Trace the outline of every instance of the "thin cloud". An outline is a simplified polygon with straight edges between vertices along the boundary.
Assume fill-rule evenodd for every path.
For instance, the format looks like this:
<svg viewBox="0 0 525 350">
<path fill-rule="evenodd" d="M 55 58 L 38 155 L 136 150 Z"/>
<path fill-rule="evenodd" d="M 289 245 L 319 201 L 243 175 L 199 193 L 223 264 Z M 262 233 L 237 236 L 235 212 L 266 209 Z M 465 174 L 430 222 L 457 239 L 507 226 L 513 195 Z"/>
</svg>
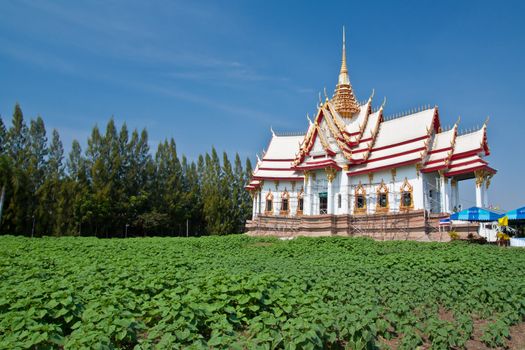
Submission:
<svg viewBox="0 0 525 350">
<path fill-rule="evenodd" d="M 60 72 L 60 73 L 73 74 L 78 70 L 75 64 L 63 59 L 60 57 L 51 53 L 34 50 L 30 50 L 26 48 L 1 39 L 0 40 L 0 53 L 19 61 L 22 61 L 42 68 Z"/>
<path fill-rule="evenodd" d="M 173 66 L 215 68 L 219 67 L 230 68 L 245 67 L 237 60 L 220 59 L 214 54 L 185 49 L 174 49 L 166 46 L 162 38 L 158 38 L 159 32 L 154 31 L 142 24 L 143 22 L 126 11 L 129 5 L 105 11 L 100 11 L 101 3 L 91 7 L 85 3 L 83 7 L 73 6 L 62 6 L 55 2 L 43 1 L 31 2 L 33 1 L 21 0 L 28 7 L 51 16 L 53 26 L 58 26 L 60 40 L 65 41 L 67 46 L 75 47 L 85 52 L 102 57 L 108 57 L 143 63 L 153 66 L 160 64 L 167 64 Z M 188 3 L 180 4 L 175 3 L 177 16 L 206 16 L 206 12 L 202 7 L 192 6 Z M 77 34 L 80 29 L 85 40 L 78 40 Z M 48 41 L 57 40 L 48 34 L 44 39 Z M 30 35 L 39 35 L 40 31 L 33 31 Z M 118 10 L 118 18 L 113 14 Z M 181 27 L 180 34 L 185 33 Z M 107 10 L 108 4 L 103 3 Z M 127 21 L 120 20 L 123 16 Z M 22 30 L 30 31 L 30 29 L 24 28 Z M 62 23 L 61 27 L 58 23 Z M 63 31 L 67 27 L 67 31 Z"/>
</svg>

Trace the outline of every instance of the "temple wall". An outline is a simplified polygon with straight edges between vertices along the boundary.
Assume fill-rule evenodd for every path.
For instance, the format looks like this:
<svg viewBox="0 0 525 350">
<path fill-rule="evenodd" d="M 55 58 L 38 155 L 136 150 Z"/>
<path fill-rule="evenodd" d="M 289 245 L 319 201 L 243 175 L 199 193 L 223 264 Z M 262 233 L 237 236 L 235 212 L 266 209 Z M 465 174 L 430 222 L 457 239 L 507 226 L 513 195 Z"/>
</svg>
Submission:
<svg viewBox="0 0 525 350">
<path fill-rule="evenodd" d="M 412 187 L 413 210 L 424 209 L 423 194 L 423 189 L 421 177 L 418 178 L 415 166 L 414 165 L 396 168 L 395 173 L 390 169 L 373 173 L 371 179 L 368 174 L 349 177 L 348 201 L 350 205 L 348 213 L 355 213 L 355 192 L 360 182 L 365 189 L 367 195 L 366 214 L 375 214 L 377 205 L 377 190 L 383 180 L 388 189 L 388 212 L 397 212 L 400 210 L 401 198 L 401 190 L 406 178 L 408 182 Z"/>
<path fill-rule="evenodd" d="M 254 202 L 257 207 L 254 211 L 254 216 L 261 215 L 265 215 L 267 198 L 270 193 L 273 195 L 272 208 L 273 215 L 277 216 L 281 215 L 282 203 L 282 197 L 284 192 L 287 191 L 289 195 L 289 207 L 288 216 L 295 216 L 298 208 L 298 197 L 300 192 L 304 190 L 304 185 L 303 181 L 265 181 L 260 191 L 255 194 Z"/>
<path fill-rule="evenodd" d="M 378 240 L 406 240 L 429 241 L 449 241 L 450 237 L 448 233 L 438 228 L 439 217 L 428 217 L 422 209 L 408 212 L 365 215 L 320 215 L 296 217 L 259 216 L 254 220 L 248 221 L 246 226 L 247 234 L 255 236 L 269 236 L 286 237 L 309 236 L 313 237 L 324 236 L 337 236 L 368 237 Z M 460 227 L 456 230 L 462 238 L 467 238 L 468 232 L 476 236 L 476 226 L 467 228 Z"/>
<path fill-rule="evenodd" d="M 412 187 L 412 205 L 409 210 L 427 210 L 433 213 L 439 213 L 441 209 L 441 199 L 439 177 L 433 173 L 426 174 L 418 173 L 414 165 L 396 168 L 394 172 L 390 169 L 373 173 L 371 177 L 367 174 L 348 177 L 345 171 L 338 171 L 331 184 L 328 180 L 325 169 L 311 171 L 308 180 L 294 182 L 290 181 L 264 181 L 262 188 L 255 196 L 253 218 L 259 215 L 264 215 L 266 210 L 266 200 L 269 193 L 273 194 L 273 215 L 296 216 L 299 202 L 298 197 L 300 192 L 303 191 L 303 216 L 320 215 L 320 202 L 319 193 L 327 193 L 328 208 L 327 214 L 339 215 L 354 214 L 375 214 L 378 207 L 377 191 L 383 181 L 388 190 L 388 209 L 380 212 L 389 213 L 396 213 L 400 211 L 406 211 L 406 208 L 401 208 L 402 190 L 406 179 Z M 356 196 L 356 188 L 361 184 L 366 192 L 366 211 L 359 213 L 355 212 Z M 289 211 L 285 214 L 281 213 L 282 203 L 282 195 L 286 190 L 289 195 Z"/>
</svg>

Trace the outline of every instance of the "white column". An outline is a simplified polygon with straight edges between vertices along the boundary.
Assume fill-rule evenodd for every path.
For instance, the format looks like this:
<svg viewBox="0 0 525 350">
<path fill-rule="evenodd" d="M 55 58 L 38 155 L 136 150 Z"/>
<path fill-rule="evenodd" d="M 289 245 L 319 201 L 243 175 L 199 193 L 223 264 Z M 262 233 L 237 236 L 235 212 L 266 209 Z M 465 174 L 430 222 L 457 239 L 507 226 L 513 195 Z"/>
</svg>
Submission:
<svg viewBox="0 0 525 350">
<path fill-rule="evenodd" d="M 254 191 L 253 193 L 252 202 L 253 200 L 252 213 L 252 220 L 256 218 L 257 208 L 257 203 L 258 195 L 257 191 Z"/>
<path fill-rule="evenodd" d="M 486 181 L 485 181 L 483 185 L 482 184 L 484 195 L 484 201 L 483 201 L 485 209 L 486 208 L 488 208 L 489 204 L 488 191 L 488 187 Z"/>
<path fill-rule="evenodd" d="M 445 192 L 444 190 L 445 196 L 445 203 L 444 212 L 449 213 L 452 211 L 451 208 L 451 188 L 450 179 L 446 178 L 444 178 L 445 180 Z"/>
<path fill-rule="evenodd" d="M 262 211 L 262 188 L 261 188 L 258 193 L 258 215 L 261 215 Z"/>
<path fill-rule="evenodd" d="M 487 207 L 486 202 L 486 194 L 485 181 L 483 181 L 480 187 L 481 187 L 482 206 L 483 207 Z"/>
<path fill-rule="evenodd" d="M 281 198 L 281 194 L 279 190 L 279 185 L 275 186 L 275 182 L 274 185 L 275 190 L 273 193 L 274 197 L 273 198 L 273 212 L 274 216 L 278 216 L 280 213 Z"/>
<path fill-rule="evenodd" d="M 306 215 L 312 215 L 311 210 L 311 191 L 312 193 L 311 182 L 312 184 L 311 174 L 307 175 L 306 173 L 305 175 L 305 190 L 303 198 L 303 214 Z"/>
<path fill-rule="evenodd" d="M 294 191 L 290 192 L 289 203 L 288 202 L 289 210 L 289 215 L 292 216 L 296 216 L 297 209 L 298 203 L 298 195 L 297 197 L 298 192 L 294 189 Z"/>
<path fill-rule="evenodd" d="M 482 182 L 480 183 L 476 183 L 476 206 L 479 207 L 483 207 L 483 184 Z"/>
<path fill-rule="evenodd" d="M 449 207 L 452 212 L 454 208 L 458 209 L 458 200 L 456 194 L 457 186 L 457 182 L 452 179 L 450 181 L 450 202 Z"/>
<path fill-rule="evenodd" d="M 327 185 L 327 214 L 334 214 L 334 205 L 333 194 L 333 181 L 330 181 L 328 178 Z"/>
<path fill-rule="evenodd" d="M 425 199 L 424 201 L 425 194 L 425 190 L 423 180 L 423 175 L 421 172 L 418 176 L 417 174 L 417 170 L 415 170 L 414 176 L 413 180 L 409 178 L 409 181 L 412 180 L 413 192 L 414 209 L 423 209 L 430 210 L 430 208 L 425 208 Z"/>
<path fill-rule="evenodd" d="M 374 213 L 376 208 L 377 194 L 376 192 L 373 184 L 370 184 L 366 187 L 368 187 L 367 192 L 367 200 L 366 213 L 368 214 L 372 214 Z"/>
<path fill-rule="evenodd" d="M 441 175 L 440 178 L 440 212 L 446 212 L 446 188 L 445 177 Z"/>
<path fill-rule="evenodd" d="M 349 181 L 348 176 L 343 170 L 341 173 L 341 178 L 339 183 L 340 185 L 340 190 L 342 198 L 341 207 L 339 214 L 348 214 L 350 211 L 350 207 L 348 201 L 348 195 L 349 185 L 348 187 Z"/>
</svg>

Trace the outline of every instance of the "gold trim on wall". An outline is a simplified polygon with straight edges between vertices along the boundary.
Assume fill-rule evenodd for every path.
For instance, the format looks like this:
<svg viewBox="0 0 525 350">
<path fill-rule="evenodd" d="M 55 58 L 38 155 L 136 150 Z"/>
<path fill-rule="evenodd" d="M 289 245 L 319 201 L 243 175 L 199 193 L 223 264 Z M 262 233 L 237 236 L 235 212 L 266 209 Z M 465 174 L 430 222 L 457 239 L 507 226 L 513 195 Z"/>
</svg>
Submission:
<svg viewBox="0 0 525 350">
<path fill-rule="evenodd" d="M 337 170 L 333 168 L 329 167 L 327 168 L 325 168 L 325 170 L 328 182 L 331 183 L 332 183 L 335 178 L 337 174 Z"/>
</svg>

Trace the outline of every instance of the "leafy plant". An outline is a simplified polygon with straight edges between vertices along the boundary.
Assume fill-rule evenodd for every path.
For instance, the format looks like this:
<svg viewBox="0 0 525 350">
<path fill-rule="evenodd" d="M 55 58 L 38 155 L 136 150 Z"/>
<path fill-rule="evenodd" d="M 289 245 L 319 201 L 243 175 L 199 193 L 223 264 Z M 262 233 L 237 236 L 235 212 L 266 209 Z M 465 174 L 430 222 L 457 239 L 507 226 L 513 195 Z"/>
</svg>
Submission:
<svg viewBox="0 0 525 350">
<path fill-rule="evenodd" d="M 158 238 L 101 240 L 93 238 L 54 238 L 32 239 L 4 235 L 0 240 L 0 348 L 93 348 L 150 349 L 154 348 L 309 349 L 374 349 L 386 347 L 382 342 L 395 341 L 399 349 L 431 348 L 436 349 L 462 349 L 474 333 L 473 317 L 489 320 L 481 338 L 490 347 L 503 347 L 509 337 L 509 327 L 522 321 L 525 316 L 525 280 L 521 267 L 525 266 L 525 256 L 521 251 L 459 242 L 450 245 L 412 242 L 378 242 L 368 239 L 336 238 L 300 238 L 290 241 L 242 236 L 191 238 Z"/>
</svg>

